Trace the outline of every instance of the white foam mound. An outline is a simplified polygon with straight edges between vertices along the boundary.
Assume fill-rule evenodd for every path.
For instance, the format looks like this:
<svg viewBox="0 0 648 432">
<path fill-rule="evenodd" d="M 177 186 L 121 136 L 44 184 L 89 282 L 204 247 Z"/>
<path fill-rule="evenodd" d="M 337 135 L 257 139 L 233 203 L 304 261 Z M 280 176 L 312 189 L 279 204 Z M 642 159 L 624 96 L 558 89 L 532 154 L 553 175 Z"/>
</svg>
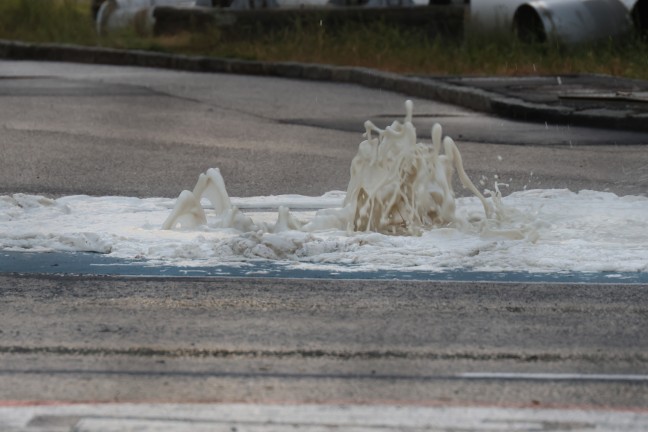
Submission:
<svg viewBox="0 0 648 432">
<path fill-rule="evenodd" d="M 480 200 L 475 197 L 456 198 L 455 218 L 463 223 L 423 231 L 420 236 L 399 236 L 370 232 L 349 232 L 345 229 L 318 230 L 310 232 L 291 228 L 289 221 L 276 230 L 241 231 L 233 228 L 219 228 L 222 217 L 210 208 L 205 209 L 207 224 L 189 229 L 159 230 L 174 205 L 174 198 L 148 198 L 69 196 L 53 200 L 38 196 L 18 194 L 0 197 L 0 250 L 21 251 L 75 251 L 98 252 L 115 258 L 144 259 L 151 263 L 182 266 L 208 266 L 233 265 L 256 260 L 281 260 L 296 268 L 317 268 L 322 266 L 339 271 L 384 269 L 434 271 L 450 270 L 555 272 L 560 271 L 648 271 L 648 198 L 636 196 L 621 197 L 605 192 L 552 189 L 515 192 L 501 198 L 501 205 L 508 210 L 509 220 L 497 222 L 499 230 L 488 229 Z M 345 192 L 333 192 L 320 197 L 307 197 L 295 195 L 231 198 L 232 205 L 245 210 L 246 216 L 258 227 L 276 227 L 279 206 L 293 208 L 292 216 L 297 224 L 306 225 L 321 217 L 311 208 L 340 208 L 345 198 Z M 534 235 L 514 236 L 507 231 L 525 231 L 533 229 Z M 202 200 L 203 207 L 208 207 L 208 200 Z"/>
<path fill-rule="evenodd" d="M 436 123 L 432 130 L 432 145 L 418 143 L 415 129 L 412 122 L 413 104 L 409 99 L 405 104 L 406 114 L 403 123 L 396 121 L 385 129 L 380 129 L 368 120 L 365 124 L 365 138 L 351 164 L 351 177 L 342 209 L 328 209 L 317 214 L 315 218 L 304 226 L 297 223 L 286 208 L 280 209 L 278 222 L 272 227 L 258 227 L 235 207 L 231 205 L 220 170 L 212 168 L 200 176 L 193 192 L 182 191 L 172 212 L 162 225 L 162 229 L 190 228 L 205 224 L 205 219 L 200 207 L 200 200 L 204 197 L 210 201 L 217 215 L 222 216 L 216 225 L 223 228 L 233 228 L 243 231 L 257 231 L 261 229 L 272 231 L 291 229 L 309 231 L 332 229 L 345 229 L 349 231 L 367 231 L 403 235 L 420 235 L 423 229 L 448 225 L 456 222 L 455 211 L 456 206 L 452 183 L 455 168 L 462 184 L 472 192 L 482 203 L 486 218 L 491 218 L 495 214 L 492 206 L 477 189 L 464 171 L 461 154 L 451 137 L 442 138 L 442 127 Z"/>
</svg>

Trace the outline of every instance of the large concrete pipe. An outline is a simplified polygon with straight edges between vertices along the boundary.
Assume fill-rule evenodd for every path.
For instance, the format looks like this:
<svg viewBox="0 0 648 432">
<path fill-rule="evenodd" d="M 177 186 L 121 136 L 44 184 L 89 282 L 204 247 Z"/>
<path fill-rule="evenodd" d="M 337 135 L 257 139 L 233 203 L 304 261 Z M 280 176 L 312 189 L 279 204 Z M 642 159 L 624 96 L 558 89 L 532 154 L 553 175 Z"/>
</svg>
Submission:
<svg viewBox="0 0 648 432">
<path fill-rule="evenodd" d="M 628 9 L 620 0 L 534 0 L 530 1 L 516 0 L 471 0 L 471 17 L 480 26 L 485 29 L 502 28 L 512 28 L 520 39 L 524 41 L 545 41 L 551 38 L 567 44 L 573 44 L 622 35 L 629 30 L 631 22 Z"/>
<path fill-rule="evenodd" d="M 153 12 L 154 8 L 160 6 L 185 7 L 191 7 L 211 5 L 211 1 L 207 0 L 105 0 L 99 6 L 96 17 L 96 26 L 98 34 L 105 34 L 113 30 L 118 29 L 132 27 L 137 33 L 142 34 L 148 33 L 152 30 L 154 23 Z"/>
<path fill-rule="evenodd" d="M 516 9 L 529 0 L 470 0 L 470 15 L 472 25 L 486 30 L 509 29 L 511 25 L 513 15 Z"/>
<path fill-rule="evenodd" d="M 521 5 L 515 12 L 513 18 L 513 28 L 522 41 L 543 41 L 553 38 L 567 44 L 573 44 L 622 35 L 630 29 L 630 21 L 628 11 L 619 0 L 537 0 Z"/>
</svg>

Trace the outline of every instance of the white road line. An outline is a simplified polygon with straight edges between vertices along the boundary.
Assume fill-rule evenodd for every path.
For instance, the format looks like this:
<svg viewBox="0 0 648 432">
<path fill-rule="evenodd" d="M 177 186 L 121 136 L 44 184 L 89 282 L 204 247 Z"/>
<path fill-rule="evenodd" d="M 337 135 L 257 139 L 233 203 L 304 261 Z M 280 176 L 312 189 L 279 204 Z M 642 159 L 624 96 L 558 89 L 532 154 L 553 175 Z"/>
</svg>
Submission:
<svg viewBox="0 0 648 432">
<path fill-rule="evenodd" d="M 527 432 L 546 430 L 644 432 L 648 429 L 648 413 L 601 410 L 508 408 L 504 407 L 473 407 L 469 406 L 431 407 L 383 405 L 357 405 L 219 404 L 75 404 L 77 405 L 0 407 L 0 429 L 15 432 L 32 432 L 48 430 L 71 430 L 87 432 L 159 431 L 178 432 L 208 432 L 221 431 L 274 432 L 297 429 L 306 432 L 321 432 L 333 430 L 360 432 L 402 430 L 411 431 L 507 431 Z"/>
<path fill-rule="evenodd" d="M 514 380 L 560 381 L 607 381 L 630 382 L 648 382 L 648 375 L 634 374 L 591 374 L 569 373 L 520 373 L 498 372 L 468 372 L 456 375 L 457 377 L 467 379 L 491 379 Z"/>
</svg>

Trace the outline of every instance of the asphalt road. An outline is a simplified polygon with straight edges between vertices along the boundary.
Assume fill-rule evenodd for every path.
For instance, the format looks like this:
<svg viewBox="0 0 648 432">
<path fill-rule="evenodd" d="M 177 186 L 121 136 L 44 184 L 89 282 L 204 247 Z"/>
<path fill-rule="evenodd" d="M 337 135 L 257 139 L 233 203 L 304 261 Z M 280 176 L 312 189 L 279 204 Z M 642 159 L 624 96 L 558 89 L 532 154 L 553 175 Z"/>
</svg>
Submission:
<svg viewBox="0 0 648 432">
<path fill-rule="evenodd" d="M 0 193 L 42 193 L 55 196 L 73 194 L 174 197 L 194 185 L 198 175 L 211 167 L 219 167 L 232 197 L 290 193 L 317 195 L 328 191 L 345 189 L 349 179 L 349 165 L 362 138 L 364 120 L 371 119 L 383 127 L 403 117 L 405 96 L 356 86 L 265 77 L 188 73 L 137 68 L 0 61 L 0 157 L 4 164 L 0 173 Z M 643 194 L 648 190 L 648 156 L 643 145 L 648 143 L 648 134 L 507 121 L 447 105 L 414 99 L 416 122 L 421 141 L 429 140 L 429 130 L 435 121 L 445 125 L 445 132 L 457 140 L 468 173 L 477 181 L 484 175 L 492 185 L 495 174 L 513 190 L 533 187 L 608 190 L 621 194 Z"/>
<path fill-rule="evenodd" d="M 390 403 L 546 407 L 585 406 L 642 409 L 648 408 L 648 287 L 639 285 L 609 285 L 233 279 L 158 279 L 75 277 L 40 277 L 5 274 L 0 279 L 0 400 L 15 400 Z M 209 167 L 220 167 L 231 196 L 295 193 L 314 195 L 347 187 L 349 163 L 356 151 L 367 117 L 384 126 L 402 114 L 404 96 L 355 86 L 266 78 L 49 63 L 0 62 L 0 193 L 79 194 L 175 197 Z M 446 131 L 457 139 L 469 176 L 509 182 L 511 190 L 541 187 L 606 190 L 621 194 L 645 194 L 648 186 L 648 137 L 644 134 L 507 121 L 428 101 L 415 100 L 416 126 L 424 139 L 434 119 L 446 125 Z"/>
<path fill-rule="evenodd" d="M 59 277 L 1 277 L 3 305 L 0 317 L 0 398 L 12 400 L 171 401 L 320 402 L 492 404 L 510 406 L 549 406 L 648 407 L 648 306 L 648 292 L 636 286 L 523 285 L 511 284 L 245 279 L 179 280 Z M 508 379 L 497 374 L 513 374 Z"/>
</svg>

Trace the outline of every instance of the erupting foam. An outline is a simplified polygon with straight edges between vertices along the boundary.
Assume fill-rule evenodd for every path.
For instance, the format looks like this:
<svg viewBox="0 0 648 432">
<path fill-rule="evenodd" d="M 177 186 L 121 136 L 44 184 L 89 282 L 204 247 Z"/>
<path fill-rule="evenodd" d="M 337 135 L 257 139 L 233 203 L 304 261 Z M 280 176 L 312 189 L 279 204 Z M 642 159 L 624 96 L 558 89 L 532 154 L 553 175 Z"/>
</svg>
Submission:
<svg viewBox="0 0 648 432">
<path fill-rule="evenodd" d="M 370 121 L 365 122 L 366 140 L 361 143 L 351 165 L 351 177 L 344 204 L 351 207 L 353 216 L 352 227 L 354 231 L 372 231 L 396 234 L 418 234 L 422 228 L 444 225 L 453 222 L 455 218 L 455 204 L 452 182 L 455 167 L 463 185 L 471 190 L 481 201 L 487 216 L 492 213 L 490 206 L 465 173 L 459 151 L 450 136 L 443 139 L 444 154 L 440 154 L 442 139 L 442 127 L 436 123 L 432 130 L 432 146 L 418 143 L 415 129 L 412 123 L 413 103 L 408 100 L 405 105 L 406 113 L 404 124 L 397 121 L 382 131 Z M 378 133 L 375 139 L 372 132 Z"/>
<path fill-rule="evenodd" d="M 183 228 L 191 228 L 207 222 L 199 205 L 202 196 L 210 200 L 218 217 L 217 227 L 234 228 L 241 231 L 258 231 L 277 232 L 287 230 L 316 231 L 330 229 L 345 229 L 351 231 L 372 231 L 386 234 L 419 235 L 423 229 L 447 225 L 455 222 L 455 201 L 452 182 L 455 169 L 462 184 L 478 197 L 483 206 L 486 218 L 490 218 L 494 211 L 491 205 L 477 189 L 465 173 L 460 152 L 451 137 L 442 138 L 442 127 L 436 123 L 432 129 L 432 146 L 417 142 L 416 131 L 412 123 L 413 103 L 409 100 L 405 102 L 406 115 L 403 123 L 395 121 L 384 130 L 379 128 L 369 121 L 365 122 L 365 138 L 351 164 L 351 177 L 342 208 L 321 210 L 314 219 L 304 226 L 292 216 L 284 206 L 279 209 L 277 223 L 272 227 L 259 227 L 230 203 L 223 179 L 218 169 L 211 169 L 201 175 L 193 191 L 182 191 L 172 212 L 164 223 L 162 229 L 171 229 L 179 225 Z"/>
</svg>

